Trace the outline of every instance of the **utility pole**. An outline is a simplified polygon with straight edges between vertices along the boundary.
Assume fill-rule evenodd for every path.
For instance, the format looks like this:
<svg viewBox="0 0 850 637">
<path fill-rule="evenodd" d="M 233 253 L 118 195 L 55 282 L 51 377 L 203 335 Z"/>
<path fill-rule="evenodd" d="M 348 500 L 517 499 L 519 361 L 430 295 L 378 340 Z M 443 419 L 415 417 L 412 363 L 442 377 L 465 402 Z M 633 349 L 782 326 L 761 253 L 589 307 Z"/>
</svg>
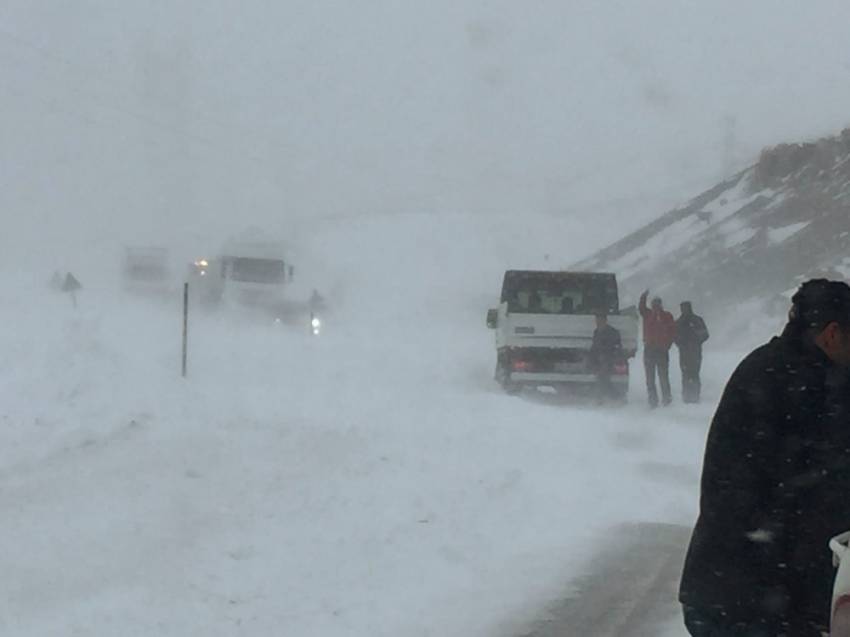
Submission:
<svg viewBox="0 0 850 637">
<path fill-rule="evenodd" d="M 188 295 L 189 286 L 188 282 L 184 283 L 183 298 L 183 314 L 182 337 L 182 377 L 187 377 L 187 364 L 188 342 L 188 305 L 189 293 Z"/>
<path fill-rule="evenodd" d="M 723 123 L 724 132 L 722 165 L 723 175 L 723 179 L 727 179 L 734 173 L 736 166 L 736 144 L 737 146 L 736 131 L 737 122 L 735 116 L 731 114 L 727 114 L 724 118 Z"/>
</svg>

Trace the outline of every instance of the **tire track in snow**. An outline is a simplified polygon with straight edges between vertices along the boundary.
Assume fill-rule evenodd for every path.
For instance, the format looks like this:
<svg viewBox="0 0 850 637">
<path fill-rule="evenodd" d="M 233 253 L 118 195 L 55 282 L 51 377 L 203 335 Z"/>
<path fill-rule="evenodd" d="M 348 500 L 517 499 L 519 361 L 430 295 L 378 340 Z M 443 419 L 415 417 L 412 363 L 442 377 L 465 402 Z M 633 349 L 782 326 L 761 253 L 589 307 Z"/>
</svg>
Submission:
<svg viewBox="0 0 850 637">
<path fill-rule="evenodd" d="M 572 585 L 574 591 L 569 596 L 546 609 L 547 617 L 534 623 L 530 630 L 520 633 L 520 637 L 562 637 L 581 634 L 585 637 L 657 637 L 665 622 L 671 621 L 679 612 L 677 593 L 680 572 L 691 531 L 689 527 L 667 524 L 641 523 L 625 525 L 613 528 L 604 546 L 591 560 L 592 572 L 575 580 Z"/>
</svg>

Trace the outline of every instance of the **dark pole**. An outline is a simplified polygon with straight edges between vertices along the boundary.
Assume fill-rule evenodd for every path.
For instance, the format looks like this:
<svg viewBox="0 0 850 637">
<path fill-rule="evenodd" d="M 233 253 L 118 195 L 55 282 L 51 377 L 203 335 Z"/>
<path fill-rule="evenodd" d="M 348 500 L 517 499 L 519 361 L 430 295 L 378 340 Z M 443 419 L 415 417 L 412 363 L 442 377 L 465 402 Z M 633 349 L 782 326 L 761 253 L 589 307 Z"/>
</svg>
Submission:
<svg viewBox="0 0 850 637">
<path fill-rule="evenodd" d="M 187 357 L 188 335 L 188 294 L 189 284 L 184 282 L 183 307 L 183 320 L 182 343 L 182 375 L 185 379 L 187 375 Z"/>
</svg>

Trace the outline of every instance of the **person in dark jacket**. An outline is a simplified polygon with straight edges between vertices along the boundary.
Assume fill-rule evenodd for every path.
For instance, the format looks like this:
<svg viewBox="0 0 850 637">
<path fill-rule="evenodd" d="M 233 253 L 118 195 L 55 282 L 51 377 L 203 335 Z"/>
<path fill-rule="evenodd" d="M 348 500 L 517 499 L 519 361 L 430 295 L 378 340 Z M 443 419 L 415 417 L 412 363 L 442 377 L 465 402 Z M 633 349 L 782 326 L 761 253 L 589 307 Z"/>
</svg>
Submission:
<svg viewBox="0 0 850 637">
<path fill-rule="evenodd" d="M 543 303 L 541 295 L 536 290 L 532 290 L 529 294 L 528 299 L 528 303 L 527 307 L 529 313 L 543 313 Z"/>
<path fill-rule="evenodd" d="M 750 354 L 740 363 L 727 384 L 708 433 L 701 484 L 700 513 L 689 545 L 678 596 L 683 606 L 685 624 L 692 636 L 819 637 L 828 624 L 833 573 L 828 545 L 829 538 L 850 528 L 850 414 L 847 377 L 850 364 L 850 287 L 843 283 L 819 279 L 804 283 L 794 295 L 788 323 L 782 334 Z"/>
<path fill-rule="evenodd" d="M 656 373 L 661 387 L 662 403 L 665 407 L 672 402 L 672 397 L 669 378 L 669 350 L 675 339 L 675 321 L 672 314 L 663 308 L 662 300 L 656 296 L 652 301 L 651 308 L 647 307 L 648 289 L 640 296 L 639 311 L 643 320 L 644 356 L 644 362 L 649 404 L 652 409 L 658 406 L 658 393 L 656 387 Z"/>
<path fill-rule="evenodd" d="M 679 350 L 679 358 L 682 377 L 682 385 L 683 403 L 699 403 L 701 391 L 700 373 L 702 362 L 702 347 L 710 336 L 703 318 L 693 313 L 692 302 L 686 301 L 680 304 L 681 314 L 676 322 L 675 337 L 675 342 Z"/>
<path fill-rule="evenodd" d="M 602 403 L 620 398 L 611 380 L 615 364 L 623 362 L 624 358 L 621 341 L 621 335 L 617 329 L 608 324 L 607 313 L 596 313 L 596 327 L 594 331 L 592 343 L 589 353 L 589 359 L 590 367 L 596 376 L 597 382 L 597 401 Z"/>
</svg>

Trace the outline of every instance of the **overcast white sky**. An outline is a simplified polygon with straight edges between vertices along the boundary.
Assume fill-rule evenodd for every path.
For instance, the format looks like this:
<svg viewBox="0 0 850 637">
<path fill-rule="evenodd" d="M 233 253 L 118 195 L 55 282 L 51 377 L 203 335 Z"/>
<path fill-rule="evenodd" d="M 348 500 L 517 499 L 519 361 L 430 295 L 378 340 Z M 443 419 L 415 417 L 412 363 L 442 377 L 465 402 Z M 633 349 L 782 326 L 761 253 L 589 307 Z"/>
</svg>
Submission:
<svg viewBox="0 0 850 637">
<path fill-rule="evenodd" d="M 764 145 L 833 133 L 850 124 L 850 3 L 845 1 L 629 1 L 371 0 L 356 3 L 313 0 L 58 1 L 6 0 L 0 6 L 0 88 L 2 92 L 0 209 L 3 216 L 35 220 L 40 232 L 105 234 L 214 222 L 238 209 L 243 219 L 444 209 L 482 212 L 533 211 L 573 214 L 615 200 L 625 223 L 632 207 L 645 217 L 649 209 L 694 195 L 717 180 L 729 164 L 724 153 L 725 120 L 735 118 L 734 168 L 743 167 Z"/>
</svg>

